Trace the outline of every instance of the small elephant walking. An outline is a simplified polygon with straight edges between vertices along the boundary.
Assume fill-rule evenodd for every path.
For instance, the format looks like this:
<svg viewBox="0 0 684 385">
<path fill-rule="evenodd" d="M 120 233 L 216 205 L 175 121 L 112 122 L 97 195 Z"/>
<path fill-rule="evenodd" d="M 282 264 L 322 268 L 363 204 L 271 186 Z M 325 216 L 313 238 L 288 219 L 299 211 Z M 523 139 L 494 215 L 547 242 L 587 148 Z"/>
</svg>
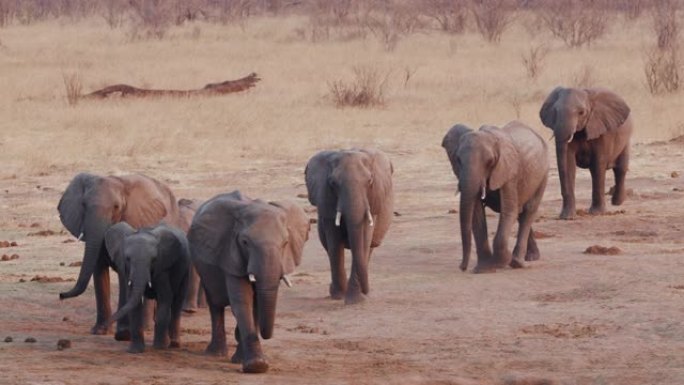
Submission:
<svg viewBox="0 0 684 385">
<path fill-rule="evenodd" d="M 630 139 L 633 128 L 630 109 L 623 99 L 611 91 L 596 88 L 582 89 L 558 87 L 552 91 L 544 102 L 539 113 L 542 123 L 553 130 L 556 143 L 556 152 L 563 204 L 560 219 L 573 219 L 576 213 L 574 189 L 576 166 L 590 169 L 592 181 L 592 202 L 589 213 L 598 214 L 605 211 L 605 174 L 607 169 L 613 169 L 615 180 L 615 186 L 612 196 L 612 205 L 621 205 L 625 198 L 625 178 L 628 168 Z"/>
<path fill-rule="evenodd" d="M 393 214 L 393 190 L 392 181 L 393 167 L 387 155 L 379 150 L 369 149 L 354 149 L 348 150 L 319 152 L 310 159 L 306 167 L 305 176 L 309 202 L 318 208 L 318 230 L 321 243 L 327 252 L 330 261 L 332 281 L 329 291 L 332 299 L 340 299 L 344 296 L 346 304 L 362 302 L 369 291 L 369 263 L 372 249 L 380 245 L 389 228 Z M 352 256 L 351 273 L 347 284 L 344 260 L 344 248 L 350 249 Z"/>
<path fill-rule="evenodd" d="M 310 226 L 308 217 L 302 208 L 291 202 L 286 201 L 269 203 L 244 197 L 238 190 L 231 193 L 218 195 L 202 204 L 195 214 L 188 236 L 193 261 L 205 290 L 212 323 L 212 338 L 206 350 L 207 354 L 226 355 L 227 349 L 224 320 L 225 307 L 229 305 L 237 321 L 235 336 L 238 346 L 230 362 L 242 363 L 243 372 L 260 373 L 267 371 L 268 365 L 262 351 L 258 335 L 267 340 L 272 337 L 279 284 L 282 279 L 290 287 L 288 276 L 300 264 L 303 248 L 308 236 Z"/>
<path fill-rule="evenodd" d="M 175 348 L 180 346 L 180 322 L 182 306 L 188 288 L 189 272 L 191 263 L 188 242 L 184 232 L 163 224 L 150 228 L 135 229 L 125 222 L 120 222 L 109 228 L 105 235 L 106 248 L 113 261 L 117 271 L 127 283 L 128 289 L 126 303 L 112 316 L 110 323 L 130 314 L 131 340 L 128 353 L 143 353 L 145 346 L 143 328 L 144 309 L 143 298 L 156 299 L 157 305 L 154 335 L 154 347 L 159 349 L 169 347 Z"/>
<path fill-rule="evenodd" d="M 531 227 L 542 199 L 547 181 L 548 169 L 547 146 L 543 139 L 530 128 L 519 122 L 513 121 L 500 128 L 492 126 L 482 126 L 477 132 L 461 124 L 451 128 L 443 139 L 442 146 L 446 151 L 454 172 L 459 181 L 460 203 L 460 220 L 463 254 L 461 270 L 467 270 L 471 248 L 471 231 L 475 239 L 478 262 L 475 273 L 490 272 L 508 265 L 515 268 L 524 267 L 523 259 L 530 261 L 539 259 L 539 251 Z M 501 214 L 493 244 L 493 254 L 489 245 L 484 206 L 488 207 Z M 516 218 L 519 224 L 516 244 L 511 256 L 508 246 L 508 237 Z"/>
</svg>

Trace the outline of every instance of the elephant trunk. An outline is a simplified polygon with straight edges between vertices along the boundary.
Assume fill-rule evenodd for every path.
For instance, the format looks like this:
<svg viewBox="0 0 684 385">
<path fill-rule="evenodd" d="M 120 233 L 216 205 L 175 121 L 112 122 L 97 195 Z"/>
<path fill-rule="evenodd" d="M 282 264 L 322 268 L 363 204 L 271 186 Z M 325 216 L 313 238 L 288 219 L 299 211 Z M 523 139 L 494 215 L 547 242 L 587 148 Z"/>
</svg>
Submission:
<svg viewBox="0 0 684 385">
<path fill-rule="evenodd" d="M 112 323 L 127 315 L 132 310 L 137 306 L 141 305 L 144 298 L 144 294 L 146 286 L 151 285 L 151 279 L 149 269 L 140 262 L 137 262 L 137 266 L 131 268 L 129 293 L 126 304 L 111 316 L 111 319 L 107 322 Z"/>
<path fill-rule="evenodd" d="M 469 262 L 472 245 L 472 224 L 474 208 L 474 199 L 468 195 L 465 194 L 461 194 L 460 207 L 460 224 L 462 243 L 463 254 L 462 255 L 462 261 L 460 267 L 462 271 L 466 270 Z"/>
<path fill-rule="evenodd" d="M 258 319 L 258 324 L 261 335 L 263 339 L 269 339 L 272 337 L 274 325 L 278 291 L 277 286 L 275 289 L 271 288 L 259 288 L 257 285 L 256 294 L 256 303 Z"/>
<path fill-rule="evenodd" d="M 60 293 L 60 299 L 64 299 L 78 296 L 82 294 L 86 289 L 91 277 L 96 269 L 103 245 L 105 232 L 110 224 L 97 219 L 91 219 L 87 221 L 85 226 L 86 232 L 85 236 L 86 240 L 83 260 L 76 283 L 72 289 L 66 292 Z"/>
<path fill-rule="evenodd" d="M 568 200 L 571 193 L 569 190 L 569 180 L 567 159 L 568 143 L 564 141 L 558 140 L 556 142 L 556 152 L 558 172 L 561 185 L 561 194 L 564 202 Z"/>
</svg>

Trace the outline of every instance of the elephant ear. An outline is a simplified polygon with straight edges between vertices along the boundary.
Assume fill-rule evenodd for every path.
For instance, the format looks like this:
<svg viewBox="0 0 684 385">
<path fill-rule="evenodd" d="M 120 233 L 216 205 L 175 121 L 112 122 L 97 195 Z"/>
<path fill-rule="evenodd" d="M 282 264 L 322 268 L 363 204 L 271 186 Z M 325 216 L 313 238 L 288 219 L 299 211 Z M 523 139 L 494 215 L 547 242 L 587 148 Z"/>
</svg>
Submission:
<svg viewBox="0 0 684 385">
<path fill-rule="evenodd" d="M 378 214 L 380 208 L 385 207 L 388 202 L 392 202 L 392 184 L 393 166 L 389 158 L 384 152 L 377 150 L 364 150 L 371 158 L 370 169 L 372 176 L 372 183 L 369 196 L 369 202 L 372 214 Z"/>
<path fill-rule="evenodd" d="M 331 192 L 328 182 L 328 178 L 332 169 L 331 162 L 333 158 L 339 152 L 333 151 L 321 151 L 312 157 L 307 164 L 305 171 L 305 180 L 307 188 L 309 202 L 313 205 L 318 207 L 319 212 L 326 207 L 322 207 L 325 202 L 327 194 Z M 329 215 L 334 215 L 334 211 L 333 213 Z"/>
<path fill-rule="evenodd" d="M 138 175 L 124 177 L 117 177 L 124 185 L 125 206 L 122 218 L 132 226 L 138 228 L 155 225 L 165 218 L 169 212 L 167 204 L 171 199 L 175 204 L 175 199 L 168 190 L 163 188 L 158 182 L 150 178 Z"/>
<path fill-rule="evenodd" d="M 163 271 L 169 269 L 175 262 L 183 260 L 190 262 L 190 252 L 187 238 L 184 232 L 177 228 L 161 224 L 150 231 L 155 235 L 159 242 L 158 247 L 157 260 L 155 266 Z"/>
<path fill-rule="evenodd" d="M 71 181 L 61 198 L 58 205 L 58 210 L 61 222 L 74 237 L 79 237 L 83 230 L 83 223 L 85 211 L 85 196 L 87 191 L 95 187 L 101 179 L 101 177 L 86 173 L 81 173 L 74 177 Z"/>
<path fill-rule="evenodd" d="M 587 120 L 586 126 L 587 140 L 595 139 L 607 132 L 616 130 L 625 122 L 630 113 L 630 108 L 622 98 L 616 94 L 610 91 L 602 89 L 588 89 L 587 91 L 591 108 Z"/>
<path fill-rule="evenodd" d="M 452 167 L 452 169 L 457 178 L 459 177 L 458 164 L 458 148 L 462 137 L 473 131 L 468 127 L 461 124 L 456 124 L 450 129 L 444 137 L 442 142 L 442 146 L 446 152 Z"/>
<path fill-rule="evenodd" d="M 484 126 L 479 129 L 495 137 L 494 145 L 495 161 L 489 179 L 488 186 L 490 190 L 498 190 L 507 182 L 512 179 L 517 175 L 520 165 L 520 161 L 518 152 L 509 134 L 496 127 L 488 126 Z"/>
<path fill-rule="evenodd" d="M 540 110 L 539 115 L 543 124 L 548 127 L 553 129 L 556 123 L 556 111 L 554 105 L 558 99 L 563 88 L 561 87 L 556 87 L 548 96 L 544 102 Z"/>
<path fill-rule="evenodd" d="M 276 202 L 269 202 L 270 204 L 283 210 L 289 237 L 286 251 L 283 256 L 283 274 L 291 274 L 301 262 L 303 250 L 305 243 L 308 239 L 310 228 L 310 222 L 308 217 L 302 208 L 292 201 L 280 201 Z"/>
<path fill-rule="evenodd" d="M 237 242 L 238 232 L 242 229 L 241 216 L 246 207 L 250 204 L 248 200 L 244 199 L 239 191 L 226 194 L 222 194 L 212 198 L 200 206 L 194 217 L 187 236 L 190 246 L 191 257 L 206 264 L 215 266 L 230 275 L 241 277 L 247 274 L 247 262 L 241 254 Z"/>
<path fill-rule="evenodd" d="M 126 222 L 119 222 L 109 227 L 105 234 L 105 245 L 108 253 L 114 262 L 118 273 L 122 274 L 125 270 L 125 259 L 123 253 L 123 249 L 124 239 L 128 236 L 136 232 L 137 231 Z"/>
</svg>

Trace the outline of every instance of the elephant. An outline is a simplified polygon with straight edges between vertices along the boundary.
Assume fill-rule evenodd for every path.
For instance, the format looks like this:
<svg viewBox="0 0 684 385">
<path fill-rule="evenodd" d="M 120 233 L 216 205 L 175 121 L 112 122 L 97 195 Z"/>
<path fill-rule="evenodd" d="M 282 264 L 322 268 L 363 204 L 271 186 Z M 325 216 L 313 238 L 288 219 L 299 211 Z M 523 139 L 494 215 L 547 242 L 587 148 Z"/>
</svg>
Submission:
<svg viewBox="0 0 684 385">
<path fill-rule="evenodd" d="M 195 215 L 188 236 L 192 261 L 199 274 L 207 298 L 212 326 L 212 337 L 205 353 L 215 355 L 226 355 L 227 351 L 224 318 L 225 307 L 230 306 L 237 323 L 235 328 L 236 350 L 231 359 L 232 363 L 242 363 L 242 370 L 246 373 L 262 373 L 267 371 L 269 366 L 264 356 L 259 339 L 259 333 L 263 339 L 271 339 L 273 332 L 278 289 L 281 280 L 291 287 L 289 276 L 300 263 L 304 245 L 307 240 L 310 227 L 309 219 L 302 208 L 290 201 L 270 202 L 249 199 L 236 191 L 215 196 L 201 205 Z"/>
<path fill-rule="evenodd" d="M 75 297 L 84 292 L 92 275 L 94 281 L 97 311 L 96 322 L 90 332 L 94 334 L 107 334 L 110 325 L 107 321 L 111 317 L 109 267 L 116 268 L 107 252 L 104 244 L 105 234 L 109 227 L 123 220 L 135 228 L 154 225 L 163 220 L 169 225 L 177 227 L 181 226 L 177 202 L 174 195 L 168 187 L 156 180 L 142 175 L 110 176 L 102 176 L 85 173 L 80 173 L 73 178 L 59 201 L 58 210 L 61 222 L 72 235 L 85 242 L 84 256 L 77 281 L 71 290 L 60 293 L 60 299 Z M 118 322 L 114 339 L 121 340 L 130 340 L 128 321 L 125 317 Z M 126 286 L 120 273 L 119 278 L 119 310 L 123 305 L 123 300 L 126 296 Z"/>
<path fill-rule="evenodd" d="M 607 169 L 613 169 L 615 180 L 615 186 L 612 196 L 612 205 L 621 205 L 625 198 L 625 178 L 628 167 L 630 138 L 633 130 L 633 126 L 629 107 L 621 97 L 609 90 L 597 88 L 582 89 L 557 87 L 549 95 L 544 102 L 539 113 L 542 123 L 553 130 L 556 144 L 556 153 L 563 204 L 560 219 L 573 219 L 576 214 L 574 189 L 576 166 L 590 169 L 592 181 L 592 201 L 589 214 L 599 214 L 605 212 L 605 174 Z"/>
<path fill-rule="evenodd" d="M 322 151 L 316 154 L 309 160 L 305 170 L 305 179 L 310 203 L 317 207 L 318 215 L 317 223 L 320 241 L 328 255 L 331 268 L 331 283 L 329 287 L 330 296 L 334 299 L 345 298 L 345 304 L 352 304 L 364 302 L 369 291 L 369 262 L 373 248 L 380 246 L 389 228 L 393 215 L 393 187 L 392 183 L 393 167 L 389 157 L 384 153 L 375 149 L 352 149 L 336 151 Z M 352 257 L 351 272 L 347 283 L 344 259 L 344 248 L 350 249 Z"/>
<path fill-rule="evenodd" d="M 110 323 L 130 314 L 131 341 L 128 349 L 128 353 L 142 353 L 145 348 L 143 328 L 144 311 L 143 298 L 155 299 L 157 303 L 153 346 L 158 349 L 169 347 L 176 348 L 180 346 L 180 322 L 182 306 L 187 293 L 190 267 L 191 263 L 189 247 L 185 233 L 179 229 L 160 224 L 154 227 L 147 227 L 136 230 L 126 222 L 119 222 L 109 228 L 105 234 L 105 242 L 106 248 L 118 272 L 126 278 L 128 287 L 126 302 L 110 319 Z"/>
<path fill-rule="evenodd" d="M 183 311 L 187 313 L 195 313 L 199 307 L 206 307 L 206 300 L 203 289 L 202 289 L 199 276 L 195 268 L 191 264 L 189 275 L 189 285 L 183 307 Z M 178 202 L 182 224 L 182 229 L 187 232 L 191 224 L 194 214 L 201 203 L 194 200 L 181 198 Z"/>
<path fill-rule="evenodd" d="M 478 262 L 474 271 L 478 273 L 493 272 L 508 265 L 514 268 L 524 268 L 523 256 L 526 261 L 539 260 L 540 254 L 531 228 L 544 193 L 548 176 L 548 156 L 546 143 L 535 131 L 518 121 L 511 121 L 501 128 L 483 125 L 477 132 L 461 124 L 454 125 L 443 138 L 442 145 L 446 152 L 458 181 L 458 192 L 460 196 L 460 225 L 463 254 L 460 270 L 465 271 L 469 262 L 472 238 L 471 231 L 475 239 Z M 489 245 L 485 212 L 485 205 L 500 214 L 497 231 L 493 243 L 493 253 Z M 519 224 L 516 243 L 512 255 L 506 243 L 516 218 Z"/>
</svg>

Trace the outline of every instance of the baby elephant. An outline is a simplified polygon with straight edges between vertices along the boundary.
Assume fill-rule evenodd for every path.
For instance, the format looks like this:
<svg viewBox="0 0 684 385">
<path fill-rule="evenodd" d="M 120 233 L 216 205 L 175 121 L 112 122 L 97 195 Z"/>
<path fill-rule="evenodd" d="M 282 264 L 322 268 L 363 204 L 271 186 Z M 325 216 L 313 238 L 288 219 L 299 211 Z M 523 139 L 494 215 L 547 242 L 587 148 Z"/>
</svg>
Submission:
<svg viewBox="0 0 684 385">
<path fill-rule="evenodd" d="M 531 227 L 544 192 L 547 180 L 548 168 L 547 146 L 543 139 L 530 128 L 515 120 L 500 128 L 484 125 L 476 132 L 463 125 L 457 125 L 451 128 L 443 139 L 442 146 L 446 151 L 455 174 L 459 180 L 460 204 L 460 220 L 463 251 L 463 259 L 460 267 L 463 271 L 467 270 L 471 247 L 471 230 L 475 238 L 478 260 L 475 273 L 492 272 L 507 265 L 516 268 L 524 267 L 523 256 L 526 261 L 538 260 L 539 253 Z M 484 205 L 501 214 L 493 244 L 493 254 L 489 246 Z M 508 236 L 516 218 L 519 224 L 516 244 L 511 256 L 507 243 Z"/>
<path fill-rule="evenodd" d="M 112 226 L 105 234 L 105 244 L 118 273 L 123 276 L 122 282 L 128 282 L 128 298 L 124 306 L 112 316 L 109 322 L 114 322 L 130 313 L 131 342 L 127 352 L 140 354 L 145 349 L 143 330 L 143 297 L 157 300 L 156 319 L 154 333 L 154 348 L 179 347 L 180 320 L 183 303 L 186 295 L 191 261 L 187 238 L 181 230 L 160 224 L 152 228 L 135 229 L 125 222 L 121 222 Z"/>
</svg>

